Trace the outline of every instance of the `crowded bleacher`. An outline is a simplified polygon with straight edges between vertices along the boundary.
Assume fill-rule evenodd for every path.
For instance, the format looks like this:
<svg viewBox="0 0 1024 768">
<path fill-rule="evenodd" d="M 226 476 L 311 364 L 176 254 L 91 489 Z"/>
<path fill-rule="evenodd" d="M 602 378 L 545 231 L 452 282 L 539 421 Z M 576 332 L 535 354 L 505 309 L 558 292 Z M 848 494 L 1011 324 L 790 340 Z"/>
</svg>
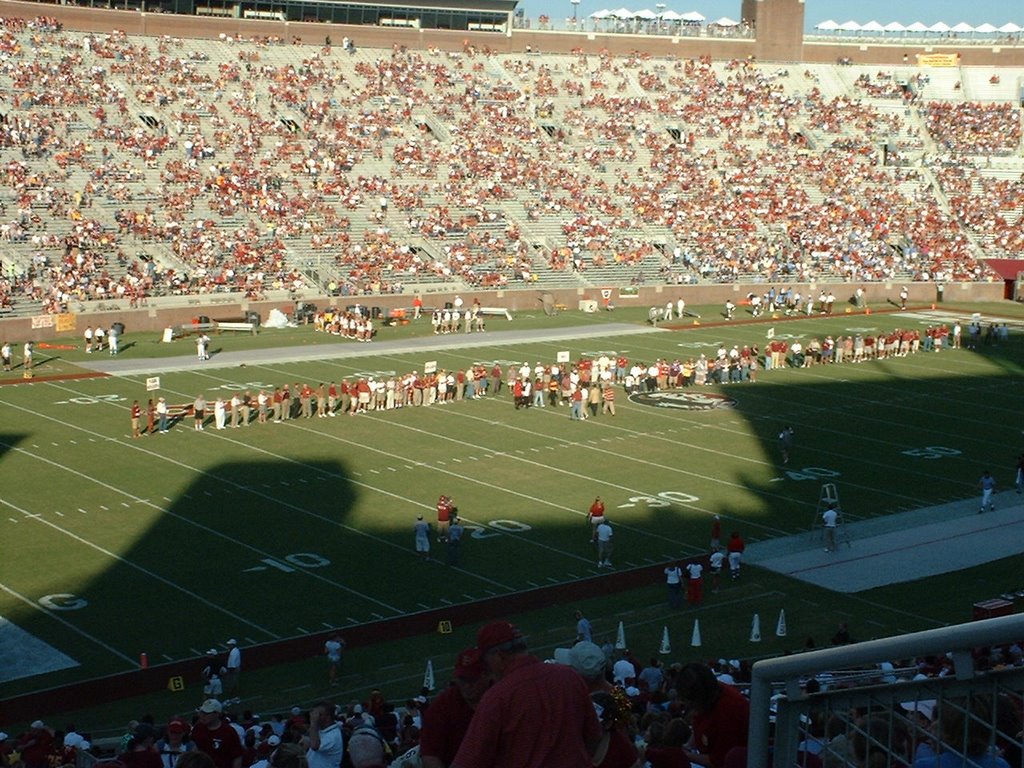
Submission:
<svg viewBox="0 0 1024 768">
<path fill-rule="evenodd" d="M 756 62 L 601 55 L 499 54 L 474 50 L 337 50 L 270 38 L 202 40 L 72 32 L 41 18 L 5 20 L 0 37 L 0 94 L 9 110 L 0 123 L 0 145 L 8 149 L 0 191 L 0 311 L 21 314 L 73 311 L 113 298 L 144 306 L 151 297 L 229 293 L 258 300 L 270 291 L 312 289 L 346 295 L 419 291 L 425 286 L 478 287 L 753 281 L 971 281 L 992 279 L 983 258 L 1020 255 L 1023 241 L 1020 207 L 1023 167 L 988 168 L 992 157 L 1012 161 L 1021 144 L 1020 108 L 1009 102 L 968 99 L 961 89 L 946 94 L 923 77 L 889 69 L 805 65 L 803 74 Z"/>
</svg>

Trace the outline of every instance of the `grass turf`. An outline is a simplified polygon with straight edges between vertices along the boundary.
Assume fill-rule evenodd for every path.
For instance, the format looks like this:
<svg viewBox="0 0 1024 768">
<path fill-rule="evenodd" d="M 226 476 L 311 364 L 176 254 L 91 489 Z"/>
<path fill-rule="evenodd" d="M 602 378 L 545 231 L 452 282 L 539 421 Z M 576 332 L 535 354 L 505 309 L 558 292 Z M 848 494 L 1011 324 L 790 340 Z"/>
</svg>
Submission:
<svg viewBox="0 0 1024 768">
<path fill-rule="evenodd" d="M 735 408 L 695 412 L 646 407 L 618 398 L 619 416 L 572 424 L 563 409 L 513 411 L 507 397 L 361 416 L 197 434 L 184 422 L 167 435 L 130 440 L 126 405 L 146 396 L 143 377 L 49 381 L 0 388 L 4 408 L 2 533 L 7 551 L 0 615 L 75 659 L 79 666 L 4 682 L 5 696 L 132 668 L 142 650 L 156 663 L 193 656 L 232 637 L 261 642 L 598 574 L 584 514 L 595 494 L 604 496 L 615 528 L 619 568 L 705 552 L 713 513 L 753 541 L 809 529 L 822 482 L 836 482 L 849 520 L 971 496 L 983 468 L 1008 486 L 1019 445 L 1021 341 L 1013 334 L 1009 346 L 850 365 L 762 373 L 758 383 L 705 388 L 735 398 Z M 971 603 L 1020 586 L 1020 556 L 948 576 L 841 596 L 753 568 L 695 611 L 668 612 L 661 585 L 581 604 L 603 637 L 625 621 L 631 646 L 644 656 L 657 651 L 663 626 L 669 626 L 677 655 L 748 657 L 801 647 L 809 635 L 824 643 L 842 619 L 858 637 L 881 636 L 967 620 Z M 631 360 L 696 356 L 722 344 L 764 343 L 766 332 L 807 337 L 927 323 L 920 315 L 884 314 L 708 326 L 715 309 L 704 307 L 704 325 L 596 342 L 523 343 L 456 350 L 426 356 L 451 369 L 479 360 L 550 361 L 559 352 L 623 351 Z M 227 368 L 205 367 L 162 375 L 162 393 L 174 402 L 265 385 L 336 380 L 359 373 L 422 369 L 424 354 L 384 355 L 368 346 L 366 358 Z M 473 627 L 457 627 L 453 637 L 425 637 L 351 652 L 343 690 L 354 697 L 387 680 L 407 693 L 417 688 L 426 656 L 443 660 L 472 641 Z M 415 560 L 411 525 L 443 492 L 452 495 L 470 526 L 461 571 Z M 246 676 L 247 705 L 265 709 L 313 699 L 326 683 L 317 659 Z M 565 644 L 572 638 L 571 606 L 542 606 L 518 619 L 537 647 Z M 601 315 L 526 316 L 489 323 L 495 330 L 643 319 L 645 311 Z M 233 349 L 288 344 L 345 344 L 302 328 L 223 340 Z M 127 706 L 176 712 L 197 704 L 193 684 L 188 693 L 157 696 Z M 85 356 L 80 350 L 57 350 L 36 372 L 74 374 Z M 791 464 L 780 467 L 774 436 L 785 423 L 797 429 Z M 123 355 L 167 355 L 165 345 L 140 337 Z M 381 331 L 381 337 L 422 335 L 422 325 Z M 761 616 L 762 643 L 749 643 L 752 613 Z M 1020 316 L 1017 306 L 1001 304 L 972 310 Z M 688 648 L 695 617 L 701 620 L 702 649 Z M 789 636 L 774 637 L 775 618 L 785 608 Z M 86 716 L 116 723 L 122 712 L 109 707 Z"/>
</svg>

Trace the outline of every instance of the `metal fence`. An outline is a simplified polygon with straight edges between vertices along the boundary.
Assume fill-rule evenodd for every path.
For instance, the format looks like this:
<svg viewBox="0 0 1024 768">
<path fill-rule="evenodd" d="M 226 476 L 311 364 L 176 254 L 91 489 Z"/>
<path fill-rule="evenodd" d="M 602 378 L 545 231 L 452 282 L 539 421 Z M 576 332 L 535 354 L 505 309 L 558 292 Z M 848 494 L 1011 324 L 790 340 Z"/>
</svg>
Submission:
<svg viewBox="0 0 1024 768">
<path fill-rule="evenodd" d="M 1013 768 L 1022 768 L 1022 695 L 1024 691 L 1024 667 L 1020 666 L 1019 649 L 1024 637 L 1024 615 L 1014 615 L 762 661 L 752 668 L 750 741 L 747 768 L 785 768 L 823 764 L 827 768 L 869 765 L 873 768 L 905 768 L 922 756 L 947 752 L 948 764 L 970 768 L 989 765 L 993 754 L 1001 752 Z M 913 664 L 893 668 L 892 661 L 928 657 L 951 660 L 950 675 L 924 677 Z M 860 680 L 840 679 L 835 671 L 862 669 Z M 1013 649 L 1008 653 L 986 654 L 974 655 L 977 648 Z"/>
</svg>

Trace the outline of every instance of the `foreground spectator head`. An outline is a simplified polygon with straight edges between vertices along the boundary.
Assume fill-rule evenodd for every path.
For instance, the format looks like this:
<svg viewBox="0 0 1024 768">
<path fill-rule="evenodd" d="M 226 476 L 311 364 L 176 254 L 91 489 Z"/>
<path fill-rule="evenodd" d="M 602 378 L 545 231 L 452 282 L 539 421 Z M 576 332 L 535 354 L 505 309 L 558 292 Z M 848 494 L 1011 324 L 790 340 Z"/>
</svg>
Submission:
<svg viewBox="0 0 1024 768">
<path fill-rule="evenodd" d="M 383 768 L 386 764 L 384 743 L 377 731 L 371 728 L 359 728 L 353 732 L 349 740 L 349 757 L 353 768 Z"/>
<path fill-rule="evenodd" d="M 599 646 L 591 642 L 582 641 L 569 648 L 559 648 L 554 651 L 554 658 L 558 663 L 571 666 L 589 682 L 598 679 L 603 679 L 607 666 L 607 660 L 604 653 Z"/>
</svg>

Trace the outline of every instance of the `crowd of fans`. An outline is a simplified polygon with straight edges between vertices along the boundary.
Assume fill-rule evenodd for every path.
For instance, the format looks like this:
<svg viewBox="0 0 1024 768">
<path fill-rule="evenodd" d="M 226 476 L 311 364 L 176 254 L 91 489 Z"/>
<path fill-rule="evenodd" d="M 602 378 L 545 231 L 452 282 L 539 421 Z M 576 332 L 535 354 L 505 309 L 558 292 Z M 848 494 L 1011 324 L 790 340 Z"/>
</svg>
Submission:
<svg viewBox="0 0 1024 768">
<path fill-rule="evenodd" d="M 967 155 L 1005 155 L 1021 143 L 1019 109 L 1011 104 L 926 102 L 917 105 L 924 123 L 866 102 L 900 88 L 889 71 L 861 77 L 848 97 L 825 98 L 814 80 L 748 61 L 654 60 L 643 54 L 530 58 L 514 54 L 394 50 L 337 57 L 330 47 L 293 47 L 280 41 L 228 39 L 214 42 L 64 32 L 50 20 L 7 20 L 0 32 L 0 90 L 11 110 L 0 123 L 0 145 L 10 151 L 0 179 L 0 238 L 20 246 L 3 260 L 0 305 L 39 301 L 48 313 L 113 295 L 140 303 L 152 295 L 233 292 L 257 299 L 270 289 L 302 289 L 329 276 L 349 293 L 390 292 L 422 279 L 488 286 L 532 282 L 546 270 L 579 272 L 612 264 L 628 280 L 643 264 L 662 280 L 976 280 L 988 277 L 971 235 L 986 235 L 985 246 L 1019 253 L 1022 225 L 998 211 L 1012 210 L 1020 183 L 1000 183 L 967 169 Z M 902 152 L 923 144 L 922 129 L 946 153 L 939 184 L 959 193 L 958 172 L 984 187 L 983 200 L 960 193 L 948 205 L 916 168 L 880 165 L 879 137 L 895 137 Z M 317 277 L 310 275 L 308 253 L 317 256 Z M 654 233 L 671 247 L 656 251 Z"/>
<path fill-rule="evenodd" d="M 130 722 L 122 735 L 98 743 L 71 723 L 59 730 L 38 719 L 19 735 L 0 734 L 0 764 L 14 768 L 92 768 L 101 757 L 117 768 L 375 768 L 402 766 L 562 765 L 569 762 L 536 762 L 576 747 L 582 731 L 594 765 L 606 768 L 672 768 L 695 765 L 723 768 L 746 765 L 750 706 L 746 696 L 751 670 L 747 660 L 715 659 L 685 663 L 663 660 L 658 654 L 643 659 L 622 644 L 594 637 L 591 623 L 577 610 L 577 641 L 553 652 L 545 665 L 528 652 L 526 638 L 508 622 L 494 622 L 480 629 L 476 645 L 457 654 L 449 683 L 436 692 L 428 685 L 409 698 L 390 698 L 380 688 L 338 703 L 328 700 L 264 717 L 238 708 L 238 700 L 207 699 L 195 709 L 159 723 L 151 714 Z M 926 768 L 957 764 L 1003 768 L 1021 763 L 1021 700 L 1010 693 L 999 694 L 997 703 L 980 697 L 928 699 L 909 693 L 908 700 L 886 709 L 875 706 L 850 710 L 815 705 L 801 718 L 798 764 L 804 768 L 863 768 L 892 765 Z M 902 659 L 805 677 L 801 693 L 859 689 L 956 676 L 953 659 L 948 655 Z M 1024 665 L 1020 643 L 974 649 L 974 668 L 984 673 Z M 587 704 L 583 710 L 567 707 L 556 715 L 576 727 L 562 732 L 543 718 L 507 716 L 516 706 L 535 709 L 579 696 Z M 335 635 L 325 644 L 332 686 L 343 642 Z M 493 741 L 479 742 L 497 710 L 507 715 Z M 844 622 L 827 644 L 832 647 L 856 643 Z M 501 697 L 508 679 L 514 679 L 519 702 Z M 816 650 L 819 644 L 809 636 L 802 650 Z M 479 751 L 488 753 L 488 763 L 477 761 Z"/>
</svg>

